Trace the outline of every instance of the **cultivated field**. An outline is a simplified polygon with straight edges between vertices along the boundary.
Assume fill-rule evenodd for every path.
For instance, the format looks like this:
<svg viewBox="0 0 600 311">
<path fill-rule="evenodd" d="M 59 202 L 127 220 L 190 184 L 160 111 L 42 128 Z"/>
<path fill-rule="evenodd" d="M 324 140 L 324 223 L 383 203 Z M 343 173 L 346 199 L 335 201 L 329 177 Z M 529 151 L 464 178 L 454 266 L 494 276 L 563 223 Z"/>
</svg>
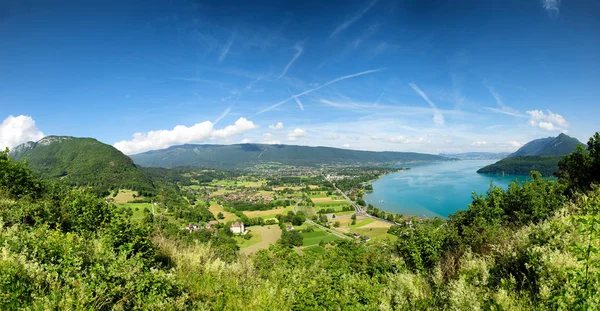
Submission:
<svg viewBox="0 0 600 311">
<path fill-rule="evenodd" d="M 278 225 L 268 225 L 270 226 L 249 227 L 253 236 L 252 240 L 255 234 L 260 236 L 260 241 L 241 249 L 241 254 L 251 254 L 256 252 L 261 249 L 266 249 L 271 245 L 277 242 L 281 236 L 282 232 Z"/>
</svg>

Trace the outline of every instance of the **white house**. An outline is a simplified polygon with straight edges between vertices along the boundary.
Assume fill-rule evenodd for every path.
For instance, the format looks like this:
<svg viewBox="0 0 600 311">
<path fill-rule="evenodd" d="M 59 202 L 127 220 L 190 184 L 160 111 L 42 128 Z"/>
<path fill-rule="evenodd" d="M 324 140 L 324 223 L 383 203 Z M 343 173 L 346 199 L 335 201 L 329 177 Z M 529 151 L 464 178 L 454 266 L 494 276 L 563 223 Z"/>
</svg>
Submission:
<svg viewBox="0 0 600 311">
<path fill-rule="evenodd" d="M 235 234 L 245 234 L 245 230 L 244 225 L 242 222 L 234 222 L 231 227 L 231 231 Z"/>
</svg>

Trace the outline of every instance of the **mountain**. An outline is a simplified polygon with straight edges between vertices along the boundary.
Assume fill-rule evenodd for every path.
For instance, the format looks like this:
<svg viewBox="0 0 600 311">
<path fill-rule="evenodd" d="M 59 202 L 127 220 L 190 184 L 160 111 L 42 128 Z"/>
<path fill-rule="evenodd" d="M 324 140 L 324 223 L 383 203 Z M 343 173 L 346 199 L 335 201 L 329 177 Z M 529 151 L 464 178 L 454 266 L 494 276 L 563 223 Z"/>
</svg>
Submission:
<svg viewBox="0 0 600 311">
<path fill-rule="evenodd" d="M 551 137 L 534 140 L 526 144 L 506 158 L 478 170 L 477 173 L 498 174 L 521 175 L 528 176 L 531 170 L 537 170 L 544 176 L 552 176 L 558 169 L 558 164 L 564 155 L 568 154 L 576 150 L 578 145 L 583 145 L 579 140 L 562 133 L 555 137 Z"/>
<path fill-rule="evenodd" d="M 440 153 L 439 155 L 444 157 L 460 159 L 461 160 L 480 160 L 497 159 L 501 159 L 505 158 L 510 154 L 507 152 L 500 153 L 480 152 L 469 152 L 465 153 L 449 154 L 444 153 Z"/>
<path fill-rule="evenodd" d="M 533 140 L 520 148 L 514 153 L 510 155 L 510 157 L 525 156 L 560 156 L 568 154 L 576 150 L 578 145 L 583 145 L 580 141 L 561 132 L 557 137 L 550 137 Z"/>
<path fill-rule="evenodd" d="M 91 138 L 79 138 L 64 136 L 48 136 L 37 142 L 27 142 L 16 147 L 8 154 L 14 159 L 20 161 L 26 159 L 31 169 L 45 178 L 59 178 L 73 185 L 87 185 L 106 189 L 116 187 L 123 187 L 149 191 L 153 189 L 153 184 L 149 177 L 136 166 L 131 159 L 113 147 Z"/>
<path fill-rule="evenodd" d="M 198 145 L 186 144 L 165 149 L 145 152 L 131 156 L 135 163 L 144 166 L 173 167 L 178 166 L 190 166 L 210 168 L 241 168 L 253 166 L 262 163 L 278 163 L 286 165 L 298 165 L 303 166 L 339 164 L 376 163 L 410 162 L 415 161 L 444 161 L 450 159 L 440 156 L 427 154 L 403 152 L 383 152 L 361 151 L 324 147 L 315 147 L 288 145 L 246 144 L 224 145 Z"/>
</svg>

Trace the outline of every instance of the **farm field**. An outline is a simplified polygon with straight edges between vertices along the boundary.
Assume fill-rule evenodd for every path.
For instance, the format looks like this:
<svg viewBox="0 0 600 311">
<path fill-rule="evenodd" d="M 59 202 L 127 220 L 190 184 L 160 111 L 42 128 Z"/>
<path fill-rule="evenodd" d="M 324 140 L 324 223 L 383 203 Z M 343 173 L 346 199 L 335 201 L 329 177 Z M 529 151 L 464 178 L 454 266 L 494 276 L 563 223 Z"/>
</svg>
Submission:
<svg viewBox="0 0 600 311">
<path fill-rule="evenodd" d="M 303 246 L 307 246 L 318 245 L 321 241 L 328 242 L 333 241 L 339 239 L 339 238 L 332 234 L 330 234 L 318 228 L 314 228 L 314 232 L 302 232 L 301 234 L 303 237 Z"/>
<path fill-rule="evenodd" d="M 117 204 L 126 203 L 135 199 L 133 196 L 138 195 L 137 191 L 127 190 L 119 190 L 119 192 L 116 197 L 113 198 L 115 203 Z M 111 194 L 108 198 L 109 198 L 113 197 L 112 196 Z"/>
<path fill-rule="evenodd" d="M 270 226 L 250 227 L 251 233 L 254 235 L 260 235 L 260 241 L 247 246 L 243 248 L 241 246 L 241 254 L 251 254 L 256 252 L 261 249 L 266 249 L 271 245 L 277 242 L 281 236 L 282 232 L 278 225 L 268 225 Z M 249 240 L 255 239 L 254 237 Z"/>
<path fill-rule="evenodd" d="M 217 218 L 217 216 L 219 212 L 223 213 L 223 214 L 225 218 L 223 219 L 218 219 L 216 220 L 220 222 L 225 222 L 234 221 L 238 219 L 238 217 L 234 214 L 225 211 L 221 206 L 216 204 L 212 204 L 209 209 L 210 212 Z"/>
<path fill-rule="evenodd" d="M 293 211 L 293 206 L 287 206 L 289 207 L 275 209 L 260 211 L 244 211 L 244 214 L 249 217 L 261 217 L 265 219 L 271 218 L 275 218 L 277 216 L 275 215 L 283 214 L 287 214 L 289 210 L 290 211 Z"/>
</svg>

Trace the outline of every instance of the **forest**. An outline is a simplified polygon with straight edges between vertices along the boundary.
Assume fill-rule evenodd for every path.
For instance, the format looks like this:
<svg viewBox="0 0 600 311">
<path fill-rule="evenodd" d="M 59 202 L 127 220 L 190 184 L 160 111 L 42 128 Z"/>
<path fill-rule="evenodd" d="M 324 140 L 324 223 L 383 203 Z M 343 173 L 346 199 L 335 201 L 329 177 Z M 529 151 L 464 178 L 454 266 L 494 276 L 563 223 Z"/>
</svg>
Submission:
<svg viewBox="0 0 600 311">
<path fill-rule="evenodd" d="M 505 190 L 492 184 L 485 194 L 473 194 L 471 205 L 445 219 L 426 219 L 391 227 L 390 231 L 400 238 L 393 244 L 377 242 L 360 243 L 350 240 L 339 240 L 327 243 L 323 252 L 307 252 L 300 254 L 289 246 L 297 243 L 295 234 L 286 234 L 279 243 L 250 256 L 242 255 L 228 228 L 187 232 L 150 213 L 142 222 L 131 221 L 131 216 L 86 188 L 39 178 L 26 164 L 11 159 L 5 150 L 0 155 L 0 309 L 135 310 L 484 310 L 594 310 L 600 308 L 600 194 L 600 134 L 595 133 L 586 146 L 560 159 L 555 179 L 542 178 L 540 172 L 532 171 L 530 181 L 512 184 Z M 172 207 L 187 210 L 175 186 L 163 186 Z M 193 207 L 201 217 L 210 218 L 202 206 Z"/>
</svg>

